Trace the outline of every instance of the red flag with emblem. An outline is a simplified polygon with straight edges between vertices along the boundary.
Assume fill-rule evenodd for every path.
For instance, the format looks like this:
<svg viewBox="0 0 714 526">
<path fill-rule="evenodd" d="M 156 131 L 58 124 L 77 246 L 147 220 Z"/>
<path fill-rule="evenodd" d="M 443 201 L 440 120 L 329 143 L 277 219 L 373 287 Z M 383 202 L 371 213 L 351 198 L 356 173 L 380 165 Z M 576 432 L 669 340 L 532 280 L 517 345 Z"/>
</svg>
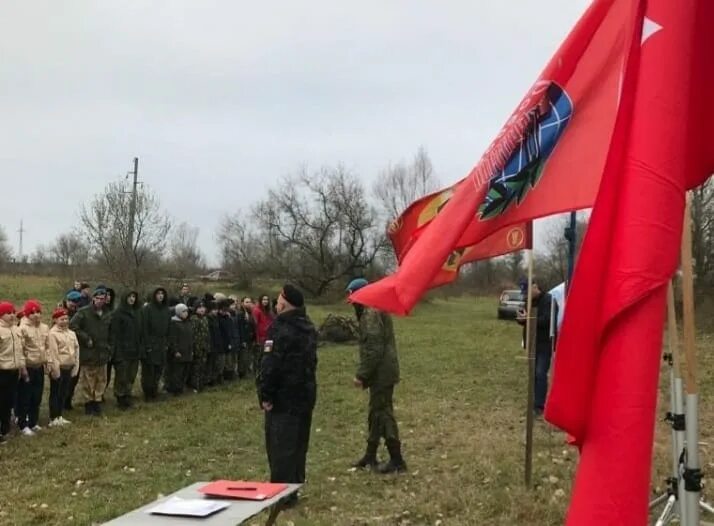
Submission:
<svg viewBox="0 0 714 526">
<path fill-rule="evenodd" d="M 407 314 L 432 285 L 452 252 L 480 243 L 496 232 L 551 214 L 593 206 L 615 125 L 622 71 L 627 60 L 636 22 L 636 4 L 626 1 L 596 0 L 582 17 L 471 173 L 458 185 L 450 199 L 429 225 L 411 244 L 396 273 L 353 294 L 354 301 L 399 314 Z"/>
<path fill-rule="evenodd" d="M 573 280 L 558 346 L 553 386 L 546 407 L 546 419 L 572 434 L 582 449 L 566 524 L 575 526 L 624 525 L 644 526 L 648 521 L 648 502 L 655 417 L 667 286 L 678 266 L 686 190 L 704 182 L 714 170 L 714 136 L 711 132 L 713 77 L 708 57 L 714 47 L 714 34 L 709 26 L 714 20 L 714 2 L 707 0 L 649 0 L 633 2 L 641 12 L 627 70 L 624 75 L 621 104 L 613 142 Z"/>
<path fill-rule="evenodd" d="M 430 284 L 429 288 L 441 286 L 455 281 L 462 266 L 468 263 L 491 258 L 532 247 L 532 222 L 509 226 L 492 234 L 477 244 L 457 249 L 450 253 L 445 262 Z M 389 227 L 388 234 L 398 261 L 400 265 L 409 250 L 451 198 L 462 181 L 446 189 L 438 191 L 423 197 L 411 204 Z"/>
</svg>

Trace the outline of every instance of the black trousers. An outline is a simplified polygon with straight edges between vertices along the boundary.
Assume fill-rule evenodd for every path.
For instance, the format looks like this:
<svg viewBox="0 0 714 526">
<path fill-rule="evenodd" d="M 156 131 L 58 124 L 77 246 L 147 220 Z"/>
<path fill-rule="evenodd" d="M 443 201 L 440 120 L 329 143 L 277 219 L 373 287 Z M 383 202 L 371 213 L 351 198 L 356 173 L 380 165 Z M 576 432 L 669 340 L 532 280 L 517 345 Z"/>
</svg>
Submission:
<svg viewBox="0 0 714 526">
<path fill-rule="evenodd" d="M 312 415 L 312 411 L 298 414 L 284 413 L 276 413 L 272 411 L 265 413 L 265 435 L 267 455 L 271 473 L 271 482 L 304 483 L 306 476 L 306 460 L 309 444 Z"/>
<path fill-rule="evenodd" d="M 10 370 L 0 370 L 0 435 L 5 435 L 9 433 L 11 421 L 10 420 L 13 403 L 14 394 L 17 387 L 19 371 L 15 368 Z"/>
<path fill-rule="evenodd" d="M 80 374 L 78 373 L 76 377 L 71 378 L 70 384 L 64 404 L 64 410 L 71 410 L 73 406 L 72 407 L 72 402 L 76 388 L 79 382 Z"/>
<path fill-rule="evenodd" d="M 62 416 L 65 404 L 73 378 L 71 374 L 73 369 L 69 369 L 60 369 L 60 376 L 57 380 L 50 378 L 50 398 L 49 405 L 50 421 Z"/>
<path fill-rule="evenodd" d="M 37 367 L 27 367 L 28 377 L 28 381 L 19 380 L 18 389 L 18 402 L 19 412 L 17 415 L 19 428 L 23 429 L 27 427 L 32 428 L 38 424 L 40 407 L 43 395 L 45 374 L 44 367 L 41 366 Z"/>
<path fill-rule="evenodd" d="M 165 366 L 161 364 L 154 364 L 147 361 L 141 361 L 141 383 L 143 392 L 146 398 L 153 399 L 157 397 L 159 393 L 159 384 Z"/>
</svg>

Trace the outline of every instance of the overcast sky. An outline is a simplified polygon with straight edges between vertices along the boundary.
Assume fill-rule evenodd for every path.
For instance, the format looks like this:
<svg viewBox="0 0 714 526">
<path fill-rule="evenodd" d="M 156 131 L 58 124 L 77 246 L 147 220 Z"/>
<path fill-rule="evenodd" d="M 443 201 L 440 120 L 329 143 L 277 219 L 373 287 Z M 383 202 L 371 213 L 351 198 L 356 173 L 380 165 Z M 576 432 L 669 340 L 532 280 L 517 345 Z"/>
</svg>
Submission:
<svg viewBox="0 0 714 526">
<path fill-rule="evenodd" d="M 156 191 L 174 219 L 200 227 L 200 244 L 214 264 L 218 262 L 214 231 L 224 213 L 251 206 L 271 185 L 303 164 L 313 167 L 341 162 L 370 184 L 387 164 L 409 159 L 424 144 L 444 185 L 466 175 L 587 5 L 587 0 L 341 1 L 302 1 L 264 2 L 191 0 L 140 1 L 4 0 L 0 14 L 0 165 L 2 172 L 0 221 L 16 251 L 20 219 L 25 220 L 25 254 L 77 224 L 79 205 L 130 169 L 133 156 L 140 157 L 140 177 Z"/>
</svg>

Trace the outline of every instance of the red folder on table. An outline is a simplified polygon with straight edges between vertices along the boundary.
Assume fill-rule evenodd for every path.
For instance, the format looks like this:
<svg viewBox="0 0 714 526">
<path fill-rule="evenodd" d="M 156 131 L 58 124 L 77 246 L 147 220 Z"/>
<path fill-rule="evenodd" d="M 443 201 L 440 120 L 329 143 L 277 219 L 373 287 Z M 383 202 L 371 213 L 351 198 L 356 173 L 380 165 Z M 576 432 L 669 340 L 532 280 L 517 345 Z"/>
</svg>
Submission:
<svg viewBox="0 0 714 526">
<path fill-rule="evenodd" d="M 260 501 L 270 499 L 286 489 L 288 484 L 276 483 L 266 483 L 243 481 L 218 480 L 208 484 L 198 489 L 199 492 L 211 497 L 228 498 Z"/>
</svg>

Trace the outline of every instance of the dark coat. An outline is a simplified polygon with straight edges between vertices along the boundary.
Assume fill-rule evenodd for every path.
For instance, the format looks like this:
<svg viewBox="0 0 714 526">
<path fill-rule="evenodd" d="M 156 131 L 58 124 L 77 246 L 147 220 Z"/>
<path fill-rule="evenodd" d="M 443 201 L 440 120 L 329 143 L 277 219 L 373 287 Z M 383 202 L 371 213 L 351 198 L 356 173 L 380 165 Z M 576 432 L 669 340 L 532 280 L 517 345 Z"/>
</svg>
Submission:
<svg viewBox="0 0 714 526">
<path fill-rule="evenodd" d="M 223 353 L 223 342 L 220 329 L 219 323 L 218 316 L 213 314 L 207 314 L 208 325 L 209 329 L 210 339 L 211 344 L 210 345 L 209 353 L 214 354 L 218 354 Z"/>
<path fill-rule="evenodd" d="M 281 413 L 302 414 L 313 410 L 316 400 L 317 384 L 316 380 L 317 356 L 317 331 L 303 309 L 297 309 L 282 314 L 277 317 L 269 330 L 267 339 L 273 342 L 272 347 L 264 346 L 258 383 L 258 394 L 260 402 L 269 402 L 273 404 L 272 412 Z"/>
<path fill-rule="evenodd" d="M 220 352 L 225 353 L 229 353 L 233 348 L 235 337 L 235 328 L 233 320 L 229 314 L 219 312 L 217 317 L 222 346 Z"/>
<path fill-rule="evenodd" d="M 76 333 L 80 346 L 80 365 L 85 366 L 99 366 L 106 365 L 111 357 L 112 351 L 110 341 L 110 326 L 112 317 L 110 312 L 105 310 L 100 317 L 92 305 L 80 309 L 72 318 L 70 324 L 70 329 Z"/>
<path fill-rule="evenodd" d="M 182 363 L 191 362 L 193 358 L 193 350 L 194 342 L 192 325 L 190 319 L 183 320 L 178 317 L 174 316 L 171 321 L 169 331 L 169 343 L 168 362 L 178 362 Z M 177 352 L 180 356 L 176 356 Z"/>
<path fill-rule="evenodd" d="M 166 358 L 168 347 L 168 333 L 171 318 L 165 289 L 161 288 L 157 288 L 152 295 L 150 303 L 143 308 L 142 315 L 142 341 L 144 348 L 144 359 L 149 363 L 156 365 L 162 365 L 166 363 Z M 164 299 L 161 303 L 157 301 L 156 296 L 159 291 L 164 291 Z"/>
<path fill-rule="evenodd" d="M 137 293 L 134 290 L 124 295 L 119 306 L 113 313 L 110 328 L 114 362 L 119 362 L 139 360 L 141 356 L 141 311 Z M 127 298 L 132 294 L 136 295 L 137 300 L 131 307 L 127 302 Z"/>
</svg>

